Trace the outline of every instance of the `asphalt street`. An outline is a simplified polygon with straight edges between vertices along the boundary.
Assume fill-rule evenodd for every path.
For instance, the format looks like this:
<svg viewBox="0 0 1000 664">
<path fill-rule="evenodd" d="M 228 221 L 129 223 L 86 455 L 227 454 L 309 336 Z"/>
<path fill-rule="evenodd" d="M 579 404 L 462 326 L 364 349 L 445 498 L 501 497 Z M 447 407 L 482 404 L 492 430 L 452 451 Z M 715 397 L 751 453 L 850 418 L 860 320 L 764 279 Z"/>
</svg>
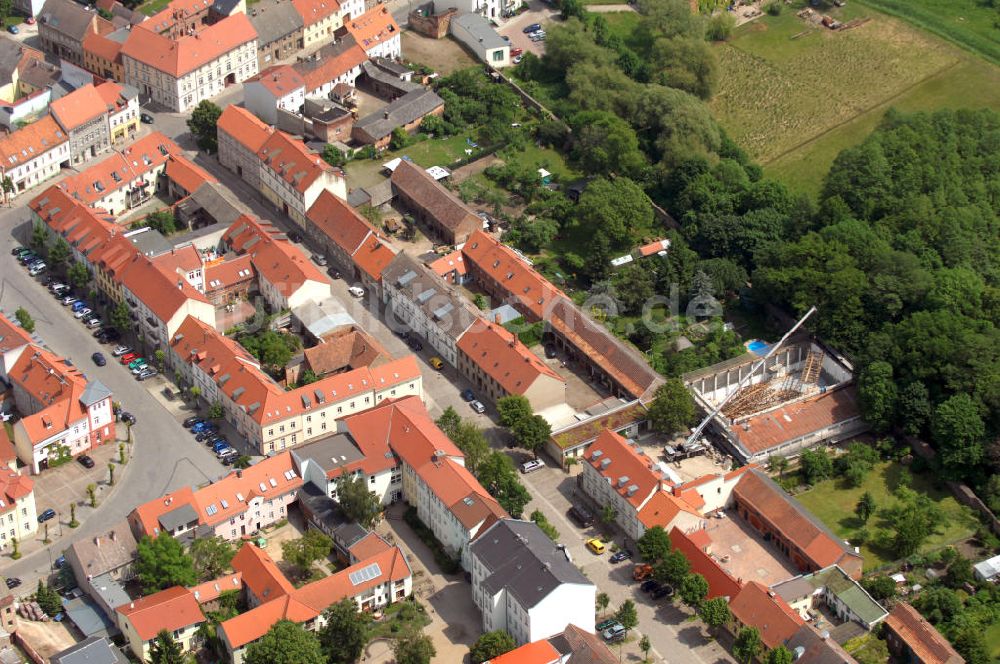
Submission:
<svg viewBox="0 0 1000 664">
<path fill-rule="evenodd" d="M 203 484 L 224 474 L 226 470 L 209 450 L 193 440 L 171 412 L 162 407 L 148 391 L 154 385 L 136 382 L 126 368 L 112 361 L 104 367 L 96 367 L 89 357 L 98 349 L 110 358 L 110 346 L 99 345 L 90 332 L 51 296 L 41 282 L 29 276 L 10 254 L 10 250 L 20 242 L 13 234 L 24 241 L 29 214 L 23 205 L 0 212 L 0 224 L 5 230 L 0 248 L 0 306 L 11 317 L 18 307 L 25 306 L 36 322 L 35 335 L 52 351 L 68 358 L 89 377 L 100 379 L 113 393 L 124 409 L 136 415 L 138 422 L 133 429 L 134 442 L 132 456 L 119 478 L 110 496 L 94 510 L 79 508 L 76 515 L 82 526 L 76 529 L 65 527 L 69 520 L 66 506 L 51 506 L 60 511 L 63 537 L 54 540 L 50 547 L 26 553 L 19 561 L 4 560 L 3 574 L 23 578 L 26 588 L 51 569 L 50 561 L 58 556 L 71 542 L 92 536 L 126 516 L 133 507 L 180 487 Z M 49 506 L 38 505 L 39 512 Z"/>
</svg>

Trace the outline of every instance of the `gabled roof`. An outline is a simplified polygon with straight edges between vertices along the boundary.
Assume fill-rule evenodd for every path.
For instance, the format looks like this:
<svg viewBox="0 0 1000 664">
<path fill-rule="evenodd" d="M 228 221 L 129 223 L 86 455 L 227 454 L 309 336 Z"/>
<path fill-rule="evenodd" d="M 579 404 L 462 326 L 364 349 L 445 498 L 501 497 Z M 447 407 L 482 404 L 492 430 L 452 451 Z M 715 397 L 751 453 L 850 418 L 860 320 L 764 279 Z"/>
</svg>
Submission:
<svg viewBox="0 0 1000 664">
<path fill-rule="evenodd" d="M 32 346 L 22 352 L 18 359 L 8 372 L 8 377 L 13 384 L 31 396 L 32 400 L 41 406 L 39 410 L 22 418 L 17 425 L 23 427 L 31 442 L 37 443 L 64 431 L 70 426 L 87 417 L 80 399 L 87 385 L 85 377 L 65 359 L 57 356 L 37 346 Z"/>
<path fill-rule="evenodd" d="M 344 26 L 366 52 L 373 50 L 381 44 L 395 37 L 399 38 L 400 30 L 387 7 L 383 5 L 377 5 L 357 18 L 345 22 Z"/>
<path fill-rule="evenodd" d="M 190 592 L 201 605 L 218 599 L 223 593 L 233 591 L 240 591 L 243 587 L 243 582 L 242 573 L 238 572 L 233 572 L 189 588 Z"/>
<path fill-rule="evenodd" d="M 258 275 L 273 286 L 286 297 L 290 297 L 308 281 L 328 285 L 332 282 L 288 240 L 280 230 L 268 222 L 260 221 L 248 215 L 244 215 L 231 225 L 223 236 L 223 241 L 237 253 L 249 255 Z"/>
<path fill-rule="evenodd" d="M 16 508 L 16 501 L 27 496 L 33 492 L 33 480 L 29 477 L 12 470 L 6 467 L 0 468 L 0 514 L 4 513 Z"/>
<path fill-rule="evenodd" d="M 946 638 L 931 625 L 916 609 L 906 602 L 898 602 L 885 620 L 885 625 L 897 635 L 923 664 L 960 664 L 965 661 L 955 650 Z"/>
<path fill-rule="evenodd" d="M 294 585 L 287 579 L 267 552 L 250 543 L 246 543 L 242 546 L 234 557 L 231 563 L 232 568 L 242 575 L 243 583 L 257 599 L 261 604 L 283 596 L 292 594 L 295 590 Z"/>
<path fill-rule="evenodd" d="M 629 444 L 621 435 L 605 429 L 588 448 L 585 454 L 586 461 L 601 475 L 609 481 L 611 487 L 637 510 L 648 501 L 654 492 L 659 492 L 669 481 L 663 473 L 654 465 L 654 461 Z"/>
<path fill-rule="evenodd" d="M 657 525 L 667 528 L 682 511 L 697 517 L 703 516 L 698 509 L 679 496 L 674 495 L 667 491 L 661 490 L 655 492 L 647 503 L 639 510 L 638 518 L 647 529 Z"/>
<path fill-rule="evenodd" d="M 68 138 L 53 117 L 45 116 L 40 119 L 10 133 L 0 137 L 0 167 L 6 171 L 37 158 L 67 142 Z"/>
<path fill-rule="evenodd" d="M 739 444 L 751 454 L 758 454 L 786 442 L 832 426 L 838 422 L 861 417 L 856 390 L 852 385 L 818 394 L 750 417 L 742 421 L 739 426 L 731 427 Z"/>
<path fill-rule="evenodd" d="M 69 547 L 80 562 L 82 571 L 89 577 L 94 577 L 120 569 L 134 562 L 137 551 L 137 544 L 127 521 L 123 520 L 92 537 L 78 539 Z"/>
<path fill-rule="evenodd" d="M 256 154 L 261 148 L 274 130 L 244 108 L 232 104 L 225 107 L 217 123 L 218 128 L 229 135 L 246 149 Z"/>
<path fill-rule="evenodd" d="M 258 36 L 258 46 L 263 47 L 295 33 L 303 29 L 303 20 L 296 7 L 289 3 L 278 3 L 267 6 L 265 10 L 260 10 L 254 15 L 250 16 L 250 20 Z"/>
<path fill-rule="evenodd" d="M 453 232 L 471 231 L 482 226 L 482 220 L 454 194 L 439 183 L 422 168 L 406 160 L 402 160 L 390 176 L 393 187 L 420 206 L 426 213 L 434 218 L 437 223 Z"/>
<path fill-rule="evenodd" d="M 431 321 L 445 336 L 457 341 L 479 320 L 478 310 L 463 296 L 427 268 L 424 264 L 405 252 L 400 252 L 382 272 L 382 280 L 386 287 L 398 292 L 409 301 L 411 306 L 422 311 L 427 320 Z"/>
<path fill-rule="evenodd" d="M 845 558 L 859 557 L 850 547 L 836 536 L 797 501 L 786 493 L 758 469 L 752 468 L 739 479 L 732 494 L 743 504 L 751 507 L 775 529 L 780 532 L 820 569 L 841 563 Z"/>
<path fill-rule="evenodd" d="M 218 22 L 203 28 L 195 34 L 174 39 L 154 32 L 153 20 L 146 21 L 133 28 L 121 51 L 122 55 L 134 59 L 170 76 L 178 78 L 216 60 L 237 47 L 257 39 L 257 34 L 248 17 L 243 13 L 234 13 Z"/>
<path fill-rule="evenodd" d="M 367 56 L 365 52 L 354 40 L 351 36 L 347 35 L 342 39 L 334 43 L 325 45 L 315 53 L 314 58 L 303 59 L 291 66 L 302 78 L 307 94 L 338 79 L 353 70 L 361 66 L 366 60 Z"/>
<path fill-rule="evenodd" d="M 734 617 L 745 625 L 755 627 L 760 631 L 761 639 L 769 650 L 788 641 L 805 622 L 793 608 L 782 598 L 769 592 L 766 587 L 755 581 L 750 581 L 730 602 L 730 609 Z"/>
<path fill-rule="evenodd" d="M 38 24 L 43 25 L 71 38 L 76 42 L 81 41 L 87 32 L 95 31 L 95 19 L 100 18 L 97 13 L 87 11 L 84 6 L 70 0 L 47 0 L 38 15 Z"/>
<path fill-rule="evenodd" d="M 120 62 L 120 55 L 123 43 L 102 34 L 94 32 L 86 34 L 82 42 L 82 46 L 84 53 L 89 53 L 108 62 Z"/>
<path fill-rule="evenodd" d="M 522 395 L 534 386 L 538 380 L 546 378 L 565 386 L 565 380 L 529 349 L 511 332 L 496 324 L 479 319 L 458 339 L 457 346 L 467 357 L 487 375 L 497 382 L 506 393 Z M 547 389 L 558 389 L 554 384 Z"/>
<path fill-rule="evenodd" d="M 206 292 L 210 292 L 253 280 L 255 274 L 250 255 L 243 255 L 234 257 L 224 261 L 209 264 L 205 268 L 204 277 Z"/>
<path fill-rule="evenodd" d="M 482 664 L 558 664 L 561 660 L 561 653 L 553 647 L 548 640 L 540 640 L 523 645 L 497 657 L 487 660 Z"/>
<path fill-rule="evenodd" d="M 564 656 L 569 656 L 568 663 L 583 662 L 590 664 L 615 664 L 618 660 L 599 636 L 570 623 L 566 627 L 563 633 L 549 638 L 548 641 Z"/>
<path fill-rule="evenodd" d="M 142 642 L 154 639 L 158 632 L 165 629 L 170 632 L 201 623 L 206 620 L 198 603 L 190 591 L 180 586 L 175 586 L 118 607 L 117 611 L 130 621 Z"/>
<path fill-rule="evenodd" d="M 739 593 L 741 586 L 740 580 L 735 579 L 716 562 L 696 540 L 701 539 L 700 535 L 704 531 L 696 531 L 687 535 L 675 526 L 669 533 L 672 546 L 683 554 L 690 564 L 690 572 L 703 575 L 709 585 L 708 598 L 723 597 L 731 599 Z"/>
<path fill-rule="evenodd" d="M 129 519 L 135 521 L 141 533 L 153 537 L 158 536 L 161 531 L 160 518 L 181 507 L 188 506 L 193 510 L 194 500 L 192 487 L 182 487 L 177 490 L 143 504 L 136 506 L 130 514 Z"/>
<path fill-rule="evenodd" d="M 360 249 L 365 239 L 376 232 L 369 222 L 344 201 L 331 192 L 324 190 L 307 212 L 307 217 L 316 227 L 323 234 L 344 251 L 347 255 L 351 256 Z"/>
<path fill-rule="evenodd" d="M 275 131 L 256 153 L 262 163 L 299 193 L 303 193 L 318 179 L 325 173 L 339 173 L 318 154 L 313 152 L 301 141 L 281 131 Z"/>
<path fill-rule="evenodd" d="M 323 20 L 340 12 L 340 3 L 335 0 L 292 0 L 292 5 L 301 18 L 302 25 L 306 26 L 310 26 Z"/>
<path fill-rule="evenodd" d="M 563 584 L 570 584 L 593 587 L 593 585 L 567 557 L 565 551 L 561 549 L 539 529 L 536 523 L 508 518 L 500 520 L 479 535 L 470 546 L 471 553 L 486 567 L 487 575 L 482 584 L 493 595 L 505 590 L 511 594 L 525 610 L 532 608 Z"/>
<path fill-rule="evenodd" d="M 244 85 L 259 84 L 276 98 L 281 98 L 305 87 L 305 82 L 302 76 L 290 65 L 274 65 L 262 71 L 255 77 L 247 81 Z M 278 4 L 275 8 L 287 7 L 287 5 Z"/>
<path fill-rule="evenodd" d="M 88 83 L 65 96 L 50 102 L 50 112 L 65 131 L 70 132 L 99 117 L 109 112 L 108 105 L 93 84 Z"/>
<path fill-rule="evenodd" d="M 23 328 L 15 324 L 6 316 L 0 313 L 0 353 L 5 353 L 18 348 L 23 347 L 32 343 L 31 335 L 26 332 Z"/>
<path fill-rule="evenodd" d="M 216 178 L 201 167 L 187 159 L 182 157 L 171 157 L 167 162 L 165 172 L 167 178 L 173 181 L 189 193 L 196 191 L 202 184 L 219 182 Z"/>
<path fill-rule="evenodd" d="M 169 322 L 188 301 L 208 302 L 204 295 L 191 286 L 184 278 L 177 276 L 172 278 L 157 268 L 149 258 L 137 253 L 123 269 L 120 278 L 122 285 L 147 307 L 160 322 Z"/>
</svg>

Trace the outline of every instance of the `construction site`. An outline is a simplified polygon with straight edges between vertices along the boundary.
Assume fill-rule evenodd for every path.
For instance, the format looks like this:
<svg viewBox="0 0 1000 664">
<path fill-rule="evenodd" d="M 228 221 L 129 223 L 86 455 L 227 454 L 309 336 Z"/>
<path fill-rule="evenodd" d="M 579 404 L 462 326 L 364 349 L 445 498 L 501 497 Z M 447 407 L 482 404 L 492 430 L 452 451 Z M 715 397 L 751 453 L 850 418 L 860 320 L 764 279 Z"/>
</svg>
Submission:
<svg viewBox="0 0 1000 664">
<path fill-rule="evenodd" d="M 682 378 L 701 409 L 707 414 L 722 406 L 709 425 L 708 430 L 718 435 L 729 452 L 743 462 L 760 461 L 773 454 L 792 456 L 807 448 L 823 443 L 836 442 L 865 430 L 866 426 L 860 416 L 853 384 L 853 369 L 848 362 L 805 336 L 789 341 L 765 359 L 752 352 L 686 375 Z"/>
</svg>

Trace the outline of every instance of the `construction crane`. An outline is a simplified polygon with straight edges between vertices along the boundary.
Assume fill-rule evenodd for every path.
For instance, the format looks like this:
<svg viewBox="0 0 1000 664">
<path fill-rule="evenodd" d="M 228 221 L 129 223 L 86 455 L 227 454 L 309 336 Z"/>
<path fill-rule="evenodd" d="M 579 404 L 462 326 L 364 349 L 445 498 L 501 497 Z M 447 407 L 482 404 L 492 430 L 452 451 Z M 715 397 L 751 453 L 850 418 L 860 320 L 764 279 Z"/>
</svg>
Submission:
<svg viewBox="0 0 1000 664">
<path fill-rule="evenodd" d="M 737 384 L 735 389 L 719 402 L 715 408 L 702 420 L 685 442 L 685 447 L 689 446 L 698 439 L 709 422 L 718 415 L 729 400 L 734 396 L 739 393 L 744 385 L 766 362 L 803 324 L 816 310 L 816 307 L 811 307 L 781 339 L 775 344 L 770 349 Z"/>
</svg>

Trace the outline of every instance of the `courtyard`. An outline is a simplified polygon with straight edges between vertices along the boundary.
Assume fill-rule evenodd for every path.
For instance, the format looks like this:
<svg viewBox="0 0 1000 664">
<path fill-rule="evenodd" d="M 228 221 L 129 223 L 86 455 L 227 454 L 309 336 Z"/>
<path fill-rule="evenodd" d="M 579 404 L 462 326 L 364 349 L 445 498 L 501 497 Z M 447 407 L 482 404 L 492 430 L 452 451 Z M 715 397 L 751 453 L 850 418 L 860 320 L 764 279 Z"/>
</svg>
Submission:
<svg viewBox="0 0 1000 664">
<path fill-rule="evenodd" d="M 769 587 L 776 583 L 793 577 L 801 573 L 774 545 L 767 542 L 748 524 L 741 519 L 731 516 L 727 513 L 723 518 L 714 518 L 708 519 L 706 530 L 712 542 L 711 553 L 720 565 L 735 578 L 743 583 L 755 581 Z"/>
</svg>

